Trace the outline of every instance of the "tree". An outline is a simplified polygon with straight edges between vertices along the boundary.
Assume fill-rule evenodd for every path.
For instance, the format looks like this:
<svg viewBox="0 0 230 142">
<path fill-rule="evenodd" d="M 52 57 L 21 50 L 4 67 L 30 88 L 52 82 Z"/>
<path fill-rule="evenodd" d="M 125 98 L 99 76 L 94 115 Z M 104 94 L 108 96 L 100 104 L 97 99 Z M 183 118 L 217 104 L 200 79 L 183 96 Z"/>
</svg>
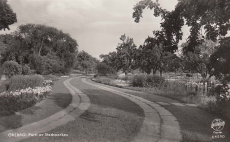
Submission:
<svg viewBox="0 0 230 142">
<path fill-rule="evenodd" d="M 36 72 L 41 74 L 45 73 L 51 73 L 68 72 L 73 67 L 77 51 L 77 47 L 78 45 L 76 41 L 69 36 L 71 35 L 66 34 L 59 30 L 55 28 L 37 24 L 28 24 L 26 25 L 22 25 L 18 27 L 18 30 L 11 34 L 1 35 L 0 40 L 5 44 L 7 48 L 3 51 L 2 56 L 2 63 L 6 61 L 12 60 L 17 62 L 23 65 L 28 64 L 30 68 L 35 70 Z M 42 67 L 38 67 L 39 64 Z M 54 69 L 51 68 L 54 67 Z"/>
<path fill-rule="evenodd" d="M 5 29 L 3 30 L 7 29 L 10 30 L 9 25 L 11 25 L 16 22 L 17 22 L 16 13 L 13 12 L 11 8 L 7 3 L 7 0 L 0 0 L 0 30 Z"/>
<path fill-rule="evenodd" d="M 120 39 L 122 42 L 123 43 L 119 43 L 116 49 L 117 50 L 116 54 L 117 62 L 116 61 L 117 69 L 119 70 L 121 69 L 125 74 L 125 75 L 129 74 L 127 73 L 134 69 L 135 65 L 135 59 L 134 59 L 136 51 L 136 45 L 134 43 L 132 38 L 126 37 L 125 33 L 124 35 L 121 36 Z"/>
<path fill-rule="evenodd" d="M 172 66 L 171 69 L 170 67 L 173 62 L 171 61 L 174 59 L 176 59 L 176 55 L 168 51 L 167 50 L 160 42 L 158 39 L 150 37 L 149 37 L 145 40 L 144 45 L 140 46 L 137 52 L 137 62 L 140 69 L 148 74 L 150 74 L 152 71 L 154 75 L 157 71 L 159 71 L 161 76 L 163 72 L 167 72 L 170 69 L 172 70 Z"/>
<path fill-rule="evenodd" d="M 91 55 L 84 51 L 80 51 L 82 52 L 79 52 L 77 56 L 77 60 L 76 63 L 75 68 L 81 70 L 79 71 L 83 71 L 87 73 L 91 72 L 95 72 L 96 65 L 100 62 L 95 58 L 91 56 Z"/>
<path fill-rule="evenodd" d="M 134 6 L 133 18 L 135 18 L 135 22 L 139 22 L 141 16 L 142 18 L 143 9 L 147 8 L 154 9 L 154 16 L 161 16 L 162 18 L 161 28 L 167 40 L 168 45 L 173 44 L 171 45 L 175 45 L 182 39 L 183 34 L 181 30 L 183 25 L 185 24 L 190 27 L 190 34 L 187 40 L 188 44 L 183 48 L 184 52 L 195 52 L 195 48 L 199 45 L 206 39 L 215 41 L 221 38 L 226 35 L 229 28 L 230 10 L 230 5 L 229 0 L 180 0 L 173 11 L 168 11 L 160 7 L 158 1 L 154 2 L 150 0 L 142 0 Z"/>
<path fill-rule="evenodd" d="M 118 71 L 119 69 L 118 67 L 120 62 L 117 56 L 117 52 L 113 51 L 115 52 L 111 52 L 107 54 L 103 55 L 104 54 L 100 55 L 101 60 L 102 58 L 102 63 L 103 63 L 108 66 L 109 69 L 110 67 L 110 71 L 109 72 L 113 73 Z"/>
<path fill-rule="evenodd" d="M 210 61 L 210 57 L 217 49 L 217 43 L 212 41 L 213 40 L 205 40 L 204 42 L 196 47 L 194 52 L 189 52 L 183 56 L 185 68 L 183 69 L 192 72 L 197 72 L 201 74 L 204 83 L 208 81 L 214 74 L 213 73 L 213 67 Z M 183 46 L 186 46 L 187 42 L 186 44 L 183 44 Z"/>
<path fill-rule="evenodd" d="M 225 37 L 227 38 L 222 39 L 219 46 L 218 45 L 218 49 L 211 55 L 210 60 L 210 64 L 212 65 L 213 69 L 213 74 L 217 77 L 221 79 L 225 78 L 224 77 L 229 75 L 230 73 L 230 55 L 229 57 L 230 53 L 230 37 Z"/>
</svg>

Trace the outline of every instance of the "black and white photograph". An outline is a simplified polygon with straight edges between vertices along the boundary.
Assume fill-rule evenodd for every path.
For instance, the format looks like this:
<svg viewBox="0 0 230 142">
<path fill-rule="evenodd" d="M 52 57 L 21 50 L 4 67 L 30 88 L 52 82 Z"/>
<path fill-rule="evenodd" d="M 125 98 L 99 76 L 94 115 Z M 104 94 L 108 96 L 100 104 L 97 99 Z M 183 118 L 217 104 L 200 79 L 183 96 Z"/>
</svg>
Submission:
<svg viewBox="0 0 230 142">
<path fill-rule="evenodd" d="M 0 0 L 0 142 L 230 142 L 230 0 Z"/>
</svg>

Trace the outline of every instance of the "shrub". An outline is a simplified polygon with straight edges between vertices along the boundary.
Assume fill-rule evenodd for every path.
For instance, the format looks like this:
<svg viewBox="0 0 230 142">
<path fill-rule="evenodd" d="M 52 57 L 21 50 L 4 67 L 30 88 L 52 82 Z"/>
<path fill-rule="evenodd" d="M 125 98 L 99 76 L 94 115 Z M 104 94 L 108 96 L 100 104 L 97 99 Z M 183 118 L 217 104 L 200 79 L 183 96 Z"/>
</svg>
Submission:
<svg viewBox="0 0 230 142">
<path fill-rule="evenodd" d="M 3 63 L 3 70 L 6 76 L 10 78 L 11 77 L 15 75 L 18 75 L 22 73 L 22 68 L 21 67 L 17 62 L 13 61 L 7 61 Z"/>
<path fill-rule="evenodd" d="M 94 80 L 100 83 L 107 84 L 111 83 L 111 79 L 106 77 L 96 77 L 96 80 Z"/>
<path fill-rule="evenodd" d="M 229 109 L 230 105 L 230 87 L 225 83 L 228 83 L 229 78 L 225 78 L 223 81 L 223 85 L 219 85 L 211 89 L 210 93 L 207 95 L 214 96 L 216 97 L 216 101 L 212 104 L 216 104 L 214 105 L 210 105 L 209 103 L 208 108 L 209 110 L 217 113 L 221 113 L 230 118 L 230 113 Z"/>
<path fill-rule="evenodd" d="M 9 83 L 9 91 L 17 90 L 22 89 L 28 88 L 29 87 L 33 88 L 38 86 L 42 86 L 43 84 L 44 78 L 40 75 L 24 75 L 26 76 L 21 75 L 17 75 L 12 77 L 11 76 Z"/>
<path fill-rule="evenodd" d="M 146 75 L 137 75 L 133 76 L 131 83 L 133 87 L 145 87 L 143 86 L 147 83 L 145 83 L 146 79 Z"/>
<path fill-rule="evenodd" d="M 50 74 L 48 75 L 43 75 L 43 78 L 46 80 L 50 80 L 55 81 L 59 79 L 58 76 Z"/>
<path fill-rule="evenodd" d="M 132 79 L 131 84 L 135 87 L 158 87 L 162 85 L 165 81 L 166 80 L 162 77 L 154 75 L 135 75 Z"/>
<path fill-rule="evenodd" d="M 103 75 L 113 74 L 115 72 L 113 68 L 109 66 L 104 63 L 100 63 L 96 65 L 96 69 L 98 73 L 98 74 Z"/>
<path fill-rule="evenodd" d="M 23 96 L 5 95 L 1 95 L 0 98 L 0 104 L 1 108 L 0 110 L 4 110 L 10 112 L 10 113 L 20 110 L 33 106 L 36 102 L 36 100 L 33 94 L 29 95 Z"/>
<path fill-rule="evenodd" d="M 31 74 L 31 71 L 29 66 L 27 65 L 23 65 L 22 68 L 22 73 L 23 75 L 27 75 Z"/>
<path fill-rule="evenodd" d="M 155 75 L 147 75 L 146 80 L 146 81 L 145 87 L 158 87 L 162 85 L 165 81 L 166 80 L 162 77 Z"/>
</svg>

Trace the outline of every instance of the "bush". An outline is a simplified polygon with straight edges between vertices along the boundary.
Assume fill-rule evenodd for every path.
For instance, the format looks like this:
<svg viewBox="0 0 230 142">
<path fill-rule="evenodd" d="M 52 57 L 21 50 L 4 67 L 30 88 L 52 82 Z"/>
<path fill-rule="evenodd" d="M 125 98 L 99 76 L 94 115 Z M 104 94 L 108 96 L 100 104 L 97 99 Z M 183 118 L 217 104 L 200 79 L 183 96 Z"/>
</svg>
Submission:
<svg viewBox="0 0 230 142">
<path fill-rule="evenodd" d="M 109 66 L 104 63 L 99 63 L 98 65 L 97 63 L 96 69 L 98 73 L 99 74 L 103 76 L 105 76 L 109 74 L 113 74 L 115 72 L 113 68 Z"/>
<path fill-rule="evenodd" d="M 46 80 L 50 80 L 55 81 L 59 79 L 59 77 L 55 75 L 50 74 L 48 75 L 43 75 L 43 78 Z"/>
<path fill-rule="evenodd" d="M 8 111 L 10 114 L 19 110 L 20 110 L 33 106 L 37 101 L 34 96 L 33 94 L 29 95 L 18 96 L 8 95 L 1 95 L 0 98 L 0 111 Z"/>
<path fill-rule="evenodd" d="M 144 87 L 146 79 L 146 75 L 136 75 L 134 76 L 133 77 L 131 83 L 133 87 Z"/>
<path fill-rule="evenodd" d="M 210 93 L 207 95 L 214 96 L 215 96 L 216 100 L 216 101 L 209 104 L 208 105 L 208 110 L 211 111 L 215 112 L 216 113 L 220 113 L 230 118 L 230 110 L 229 112 L 230 104 L 230 88 L 226 83 L 230 82 L 229 81 L 229 78 L 225 78 L 223 81 L 223 85 L 219 85 L 211 89 Z M 211 104 L 213 105 L 210 105 Z"/>
<path fill-rule="evenodd" d="M 166 80 L 162 77 L 154 75 L 135 75 L 132 80 L 131 83 L 134 87 L 158 87 L 162 85 L 165 81 Z"/>
<path fill-rule="evenodd" d="M 111 79 L 107 77 L 96 77 L 95 80 L 97 82 L 105 84 L 110 84 L 111 83 Z"/>
<path fill-rule="evenodd" d="M 162 77 L 155 75 L 148 75 L 146 78 L 146 82 L 145 87 L 158 87 L 162 85 L 165 81 L 166 80 Z"/>
<path fill-rule="evenodd" d="M 16 75 L 18 76 L 14 76 L 10 78 L 9 85 L 9 91 L 11 91 L 23 89 L 30 87 L 33 88 L 38 86 L 42 86 L 44 81 L 44 78 L 40 75 L 24 75 L 26 76 L 20 75 Z"/>
<path fill-rule="evenodd" d="M 3 63 L 3 70 L 6 76 L 10 78 L 11 77 L 15 75 L 20 75 L 22 72 L 22 68 L 21 67 L 17 62 L 13 61 L 7 61 Z"/>
<path fill-rule="evenodd" d="M 22 73 L 23 75 L 27 75 L 31 74 L 31 71 L 29 66 L 27 65 L 23 65 L 22 68 Z"/>
</svg>

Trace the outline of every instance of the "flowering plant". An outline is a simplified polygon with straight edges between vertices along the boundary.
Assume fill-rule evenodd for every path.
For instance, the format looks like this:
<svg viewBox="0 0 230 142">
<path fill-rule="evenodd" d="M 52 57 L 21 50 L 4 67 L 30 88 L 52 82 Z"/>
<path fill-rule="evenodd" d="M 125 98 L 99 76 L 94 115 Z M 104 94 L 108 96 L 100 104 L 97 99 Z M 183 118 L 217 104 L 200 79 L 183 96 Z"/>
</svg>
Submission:
<svg viewBox="0 0 230 142">
<path fill-rule="evenodd" d="M 44 80 L 43 84 L 46 85 L 52 85 L 53 83 L 53 81 L 51 80 Z"/>
</svg>

